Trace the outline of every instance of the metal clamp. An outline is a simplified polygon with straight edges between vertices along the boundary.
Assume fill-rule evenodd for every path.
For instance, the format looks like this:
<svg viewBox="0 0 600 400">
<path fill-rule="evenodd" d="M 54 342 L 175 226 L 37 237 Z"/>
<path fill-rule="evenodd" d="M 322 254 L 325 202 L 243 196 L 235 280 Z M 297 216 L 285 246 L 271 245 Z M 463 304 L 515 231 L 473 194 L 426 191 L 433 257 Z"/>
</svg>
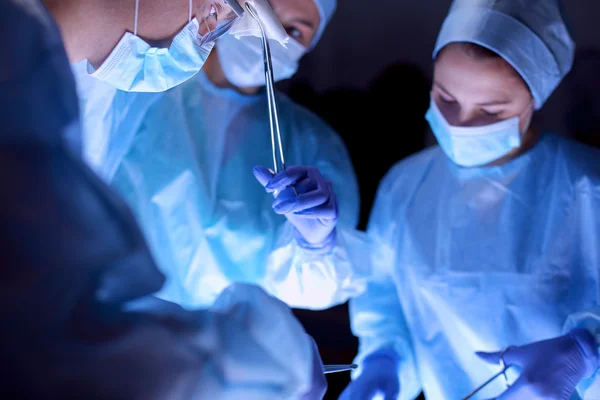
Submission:
<svg viewBox="0 0 600 400">
<path fill-rule="evenodd" d="M 267 95 L 269 116 L 271 136 L 273 163 L 274 164 L 273 171 L 276 174 L 286 169 L 285 159 L 283 149 L 279 120 L 277 104 L 274 86 L 274 78 L 270 46 L 266 31 L 260 19 L 256 10 L 248 1 L 245 5 L 247 10 L 250 14 L 257 22 L 261 31 L 262 37 L 264 64 L 265 80 Z M 276 154 L 279 153 L 279 162 Z"/>
<path fill-rule="evenodd" d="M 507 366 L 504 360 L 504 357 L 507 351 L 515 347 L 513 346 L 507 346 L 500 354 L 500 362 L 503 372 L 502 374 L 504 378 L 507 389 L 511 386 L 508 380 L 508 378 L 506 372 L 509 366 Z"/>
<path fill-rule="evenodd" d="M 244 10 L 237 0 L 224 0 L 224 3 L 229 5 L 235 14 L 239 17 L 243 16 Z"/>
<path fill-rule="evenodd" d="M 505 383 L 507 390 L 511 386 L 508 381 L 508 378 L 506 372 L 511 366 L 509 365 L 507 366 L 503 358 L 506 352 L 515 346 L 510 346 L 505 348 L 505 349 L 501 351 L 500 356 L 501 371 L 497 373 L 482 384 L 476 388 L 466 396 L 461 399 L 466 400 L 471 399 L 474 395 L 480 391 L 500 376 L 504 376 Z"/>
<path fill-rule="evenodd" d="M 334 364 L 335 365 L 324 365 L 324 374 L 327 374 L 340 372 L 347 371 L 351 371 L 357 368 L 357 364 L 342 364 L 338 365 Z"/>
</svg>

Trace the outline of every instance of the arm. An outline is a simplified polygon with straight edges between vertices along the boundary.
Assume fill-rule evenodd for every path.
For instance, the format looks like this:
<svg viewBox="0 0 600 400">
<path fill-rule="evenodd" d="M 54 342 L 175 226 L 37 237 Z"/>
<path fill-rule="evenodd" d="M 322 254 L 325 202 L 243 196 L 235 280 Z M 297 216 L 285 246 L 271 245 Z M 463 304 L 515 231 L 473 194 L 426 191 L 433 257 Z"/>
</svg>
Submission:
<svg viewBox="0 0 600 400">
<path fill-rule="evenodd" d="M 600 235 L 600 222 L 597 217 L 597 211 L 600 206 L 600 185 L 597 184 L 600 180 L 597 176 L 595 179 L 590 179 L 591 185 L 587 186 L 584 190 L 580 190 L 577 196 L 579 226 L 585 227 L 585 230 L 580 230 L 573 240 L 573 246 L 582 249 L 578 252 L 582 258 L 579 263 L 585 269 L 585 276 L 581 277 L 588 284 L 581 287 L 581 293 L 586 300 L 593 299 L 587 308 L 568 316 L 562 332 L 566 334 L 572 330 L 579 328 L 587 330 L 596 341 L 597 346 L 600 346 L 600 306 L 597 295 L 598 291 L 598 277 L 600 265 L 600 253 L 597 239 Z M 592 376 L 581 381 L 576 389 L 585 398 L 589 396 L 600 396 L 600 377 L 597 370 Z"/>
<path fill-rule="evenodd" d="M 397 377 L 401 391 L 400 399 L 412 399 L 417 397 L 421 389 L 416 369 L 409 329 L 406 323 L 394 279 L 394 269 L 399 267 L 396 263 L 394 242 L 395 236 L 393 209 L 399 205 L 400 200 L 393 197 L 399 195 L 392 189 L 394 175 L 389 175 L 380 186 L 369 222 L 368 234 L 373 246 L 373 254 L 372 259 L 373 273 L 364 293 L 350 301 L 350 314 L 352 331 L 359 339 L 359 352 L 355 360 L 359 367 L 353 374 L 353 379 L 359 378 L 368 368 L 367 360 L 372 361 L 383 356 L 389 358 L 397 357 Z M 352 383 L 348 390 L 353 391 Z"/>
<path fill-rule="evenodd" d="M 301 146 L 302 163 L 316 168 L 324 178 L 332 183 L 334 193 L 338 200 L 339 216 L 335 230 L 323 247 L 309 248 L 299 239 L 298 233 L 291 222 L 287 221 L 280 230 L 268 262 L 267 274 L 263 286 L 271 293 L 293 307 L 316 309 L 323 309 L 337 305 L 362 292 L 370 269 L 368 242 L 364 233 L 356 230 L 359 211 L 359 196 L 357 180 L 346 148 L 336 133 L 311 114 L 303 120 L 307 126 L 300 124 L 301 128 L 296 132 L 297 140 L 296 145 Z"/>
<path fill-rule="evenodd" d="M 518 346 L 513 346 L 505 350 L 491 353 L 477 353 L 487 363 L 513 365 L 518 368 L 519 374 L 510 387 L 497 398 L 504 400 L 526 398 L 530 399 L 569 398 L 577 390 L 583 399 L 594 398 L 600 396 L 600 379 L 598 375 L 600 360 L 598 349 L 600 342 L 600 308 L 598 304 L 598 267 L 600 260 L 598 249 L 598 236 L 600 229 L 597 213 L 600 202 L 600 188 L 598 175 L 594 176 L 596 163 L 585 164 L 592 159 L 589 154 L 583 154 L 577 159 L 573 156 L 570 161 L 574 172 L 583 162 L 584 174 L 573 183 L 572 203 L 566 211 L 571 223 L 564 235 L 565 247 L 558 251 L 561 257 L 565 248 L 570 248 L 568 262 L 560 272 L 569 278 L 570 292 L 561 296 L 561 303 L 556 304 L 572 312 L 567 318 L 560 336 Z"/>
</svg>

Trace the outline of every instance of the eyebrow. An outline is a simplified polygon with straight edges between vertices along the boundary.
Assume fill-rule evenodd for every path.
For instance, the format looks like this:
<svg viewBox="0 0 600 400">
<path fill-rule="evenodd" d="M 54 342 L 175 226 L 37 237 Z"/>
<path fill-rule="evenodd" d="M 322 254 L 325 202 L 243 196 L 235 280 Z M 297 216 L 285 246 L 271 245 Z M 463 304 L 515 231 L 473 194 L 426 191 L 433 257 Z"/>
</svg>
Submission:
<svg viewBox="0 0 600 400">
<path fill-rule="evenodd" d="M 477 103 L 478 106 L 495 106 L 506 105 L 512 103 L 509 101 L 491 101 L 489 102 Z"/>
<path fill-rule="evenodd" d="M 452 96 L 452 94 L 439 83 L 438 82 L 434 82 L 434 85 L 438 87 L 447 95 L 454 98 L 454 96 Z"/>
<path fill-rule="evenodd" d="M 498 101 L 493 101 L 478 103 L 476 103 L 476 105 L 481 106 L 495 106 L 506 105 L 511 103 L 511 101 L 505 100 L 496 100 Z M 438 86 L 445 94 L 453 98 L 455 97 L 446 89 L 440 84 L 438 82 L 434 82 L 434 85 Z"/>
</svg>

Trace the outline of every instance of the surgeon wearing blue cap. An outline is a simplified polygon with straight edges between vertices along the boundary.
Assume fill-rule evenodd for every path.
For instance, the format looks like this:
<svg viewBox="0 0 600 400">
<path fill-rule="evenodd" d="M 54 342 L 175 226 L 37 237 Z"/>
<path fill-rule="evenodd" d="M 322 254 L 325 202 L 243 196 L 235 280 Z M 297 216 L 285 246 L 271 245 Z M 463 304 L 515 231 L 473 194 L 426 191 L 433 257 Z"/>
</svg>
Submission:
<svg viewBox="0 0 600 400">
<path fill-rule="evenodd" d="M 161 297 L 189 307 L 210 305 L 223 289 L 233 282 L 258 284 L 291 306 L 320 310 L 341 303 L 363 290 L 369 269 L 369 258 L 365 249 L 366 235 L 355 230 L 359 211 L 358 185 L 347 150 L 339 136 L 316 116 L 281 93 L 277 94 L 281 130 L 288 168 L 275 177 L 264 165 L 270 165 L 272 154 L 262 49 L 260 38 L 226 35 L 220 39 L 201 72 L 181 86 L 162 94 L 137 98 L 136 105 L 148 100 L 149 108 L 138 120 L 131 115 L 124 124 L 115 125 L 115 114 L 97 125 L 117 127 L 111 134 L 111 143 L 99 166 L 107 180 L 124 195 L 141 223 L 159 265 L 168 278 Z M 300 58 L 315 46 L 336 8 L 335 0 L 272 0 L 268 3 L 290 37 L 286 49 L 273 39 L 271 43 L 275 81 L 287 79 L 296 72 Z"/>
<path fill-rule="evenodd" d="M 360 339 L 357 373 L 341 399 L 415 399 L 422 390 L 428 399 L 461 399 L 507 366 L 506 377 L 499 376 L 470 399 L 561 399 L 600 398 L 598 342 L 600 330 L 600 152 L 546 132 L 539 132 L 530 124 L 535 111 L 541 108 L 572 66 L 574 47 L 558 0 L 456 0 L 444 22 L 434 52 L 435 69 L 430 108 L 426 116 L 439 144 L 397 164 L 382 181 L 367 231 L 374 242 L 374 277 L 363 294 L 350 302 L 352 330 Z"/>
</svg>

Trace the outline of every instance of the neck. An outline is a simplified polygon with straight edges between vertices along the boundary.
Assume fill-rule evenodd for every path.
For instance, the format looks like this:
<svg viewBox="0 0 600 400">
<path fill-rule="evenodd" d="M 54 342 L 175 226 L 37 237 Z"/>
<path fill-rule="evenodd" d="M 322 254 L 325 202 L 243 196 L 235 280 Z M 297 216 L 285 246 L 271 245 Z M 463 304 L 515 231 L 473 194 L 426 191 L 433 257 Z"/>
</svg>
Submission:
<svg viewBox="0 0 600 400">
<path fill-rule="evenodd" d="M 208 58 L 203 67 L 203 72 L 205 73 L 212 84 L 220 88 L 228 88 L 233 89 L 242 94 L 247 95 L 254 95 L 258 93 L 261 87 L 241 88 L 234 85 L 228 81 L 221 66 L 218 56 L 218 48 L 215 46 Z"/>
<path fill-rule="evenodd" d="M 67 0 L 43 0 L 44 4 L 54 19 L 61 33 L 63 42 L 68 58 L 71 63 L 79 61 L 85 58 L 86 51 L 83 48 L 84 42 L 78 39 L 87 35 L 77 35 L 78 29 L 79 27 L 74 23 L 77 18 L 70 17 L 74 12 L 71 1 Z"/>
<path fill-rule="evenodd" d="M 61 33 L 64 45 L 68 56 L 71 63 L 87 59 L 94 67 L 99 67 L 110 54 L 126 32 L 134 32 L 135 6 L 135 0 L 42 0 L 56 21 Z M 140 4 L 138 28 L 137 32 L 138 36 L 150 44 L 170 42 L 188 23 L 189 10 L 189 3 L 185 1 L 143 0 Z M 199 16 L 206 1 L 195 0 L 193 4 L 193 15 Z"/>
<path fill-rule="evenodd" d="M 55 20 L 60 30 L 66 52 L 71 64 L 86 59 L 93 65 L 98 66 L 104 61 L 121 38 L 125 31 L 133 29 L 133 23 L 127 25 L 124 21 L 133 21 L 134 7 L 127 2 L 100 2 L 96 0 L 42 0 Z"/>
</svg>

